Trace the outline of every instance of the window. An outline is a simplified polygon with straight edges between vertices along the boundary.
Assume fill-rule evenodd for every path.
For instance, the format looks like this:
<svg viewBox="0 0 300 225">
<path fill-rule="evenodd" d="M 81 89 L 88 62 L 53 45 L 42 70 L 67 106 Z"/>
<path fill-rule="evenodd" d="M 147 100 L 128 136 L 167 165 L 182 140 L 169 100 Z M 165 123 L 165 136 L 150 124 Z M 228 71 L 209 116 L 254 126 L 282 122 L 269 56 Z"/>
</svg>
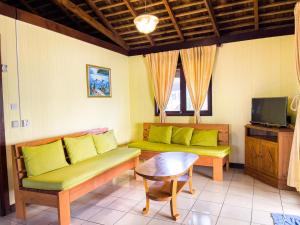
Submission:
<svg viewBox="0 0 300 225">
<path fill-rule="evenodd" d="M 172 90 L 167 107 L 166 108 L 166 112 L 168 116 L 190 116 L 194 115 L 194 112 L 189 93 L 187 88 L 182 66 L 180 62 L 179 61 L 178 65 L 173 83 Z M 210 82 L 210 83 L 207 95 L 204 103 L 202 107 L 200 115 L 203 116 L 212 116 L 212 82 Z M 159 114 L 159 110 L 157 106 L 157 104 L 155 104 L 155 115 L 158 116 Z"/>
</svg>

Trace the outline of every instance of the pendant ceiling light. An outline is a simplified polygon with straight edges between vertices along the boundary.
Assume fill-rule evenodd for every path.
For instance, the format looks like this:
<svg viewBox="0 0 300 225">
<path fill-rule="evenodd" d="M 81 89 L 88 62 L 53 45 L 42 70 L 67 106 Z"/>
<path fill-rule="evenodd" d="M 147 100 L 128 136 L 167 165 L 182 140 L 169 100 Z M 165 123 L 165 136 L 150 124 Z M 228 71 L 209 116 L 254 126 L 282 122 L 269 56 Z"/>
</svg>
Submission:
<svg viewBox="0 0 300 225">
<path fill-rule="evenodd" d="M 134 19 L 134 23 L 136 26 L 139 32 L 147 34 L 153 32 L 155 29 L 159 21 L 159 19 L 155 16 L 147 13 L 146 10 L 147 4 L 147 0 L 145 0 L 145 13 L 139 16 L 138 16 Z"/>
</svg>

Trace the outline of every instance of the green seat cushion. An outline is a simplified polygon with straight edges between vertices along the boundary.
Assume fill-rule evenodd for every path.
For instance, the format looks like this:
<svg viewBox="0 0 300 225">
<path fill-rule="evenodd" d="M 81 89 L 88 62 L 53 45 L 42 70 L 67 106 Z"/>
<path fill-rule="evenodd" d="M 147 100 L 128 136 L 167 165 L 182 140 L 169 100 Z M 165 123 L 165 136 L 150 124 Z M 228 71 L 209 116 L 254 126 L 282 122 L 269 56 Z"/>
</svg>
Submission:
<svg viewBox="0 0 300 225">
<path fill-rule="evenodd" d="M 71 162 L 71 164 L 74 164 L 92 157 L 97 155 L 97 153 L 92 136 L 90 134 L 86 135 L 74 138 L 64 138 L 64 141 L 66 145 L 67 152 Z"/>
<path fill-rule="evenodd" d="M 172 126 L 155 126 L 151 125 L 150 128 L 148 137 L 148 141 L 153 142 L 169 144 L 171 143 L 172 131 Z"/>
<path fill-rule="evenodd" d="M 173 152 L 171 151 L 178 152 L 188 152 L 200 155 L 201 156 L 209 156 L 221 158 L 230 154 L 231 150 L 230 146 L 224 146 L 220 145 L 215 147 L 199 146 L 187 146 L 175 144 L 168 144 L 156 143 L 145 141 L 141 141 L 137 142 L 131 143 L 127 146 L 134 148 L 139 148 L 142 150 L 154 151 L 161 152 Z"/>
<path fill-rule="evenodd" d="M 25 178 L 22 181 L 23 187 L 36 189 L 47 190 L 66 190 L 71 188 L 92 178 L 100 174 L 109 169 L 140 155 L 140 150 L 133 148 L 118 148 L 113 150 L 112 150 L 105 153 L 77 163 L 48 173 L 37 176 Z"/>
<path fill-rule="evenodd" d="M 98 154 L 102 154 L 103 153 L 111 150 L 117 148 L 117 141 L 112 130 L 111 130 L 107 132 L 102 134 L 94 135 L 93 134 L 93 138 Z"/>
<path fill-rule="evenodd" d="M 189 144 L 194 145 L 205 146 L 216 147 L 218 144 L 218 130 L 194 130 L 191 141 L 191 143 Z"/>
<path fill-rule="evenodd" d="M 49 172 L 69 165 L 66 160 L 62 143 L 61 139 L 52 143 L 37 146 L 27 147 L 22 147 L 22 151 L 24 158 L 25 166 L 27 173 L 28 176 L 35 176 Z"/>
<path fill-rule="evenodd" d="M 173 127 L 172 133 L 172 137 L 171 142 L 175 144 L 190 145 L 191 137 L 192 137 L 194 128 L 186 127 Z"/>
</svg>

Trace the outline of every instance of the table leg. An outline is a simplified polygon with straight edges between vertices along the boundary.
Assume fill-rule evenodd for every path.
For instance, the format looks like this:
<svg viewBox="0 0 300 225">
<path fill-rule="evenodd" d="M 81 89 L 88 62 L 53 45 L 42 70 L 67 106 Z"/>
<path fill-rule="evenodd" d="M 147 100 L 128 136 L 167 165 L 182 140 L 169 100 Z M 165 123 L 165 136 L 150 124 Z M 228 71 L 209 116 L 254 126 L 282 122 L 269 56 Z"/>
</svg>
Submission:
<svg viewBox="0 0 300 225">
<path fill-rule="evenodd" d="M 171 181 L 171 191 L 172 195 L 170 203 L 171 212 L 172 218 L 176 221 L 179 217 L 179 213 L 178 215 L 176 205 L 177 189 L 177 179 Z"/>
<path fill-rule="evenodd" d="M 146 195 L 146 206 L 143 210 L 143 214 L 145 215 L 148 214 L 150 206 L 150 201 L 148 193 L 149 195 L 149 188 L 148 184 L 147 179 L 143 178 L 144 184 Z"/>
<path fill-rule="evenodd" d="M 193 194 L 194 194 L 195 190 L 193 188 L 192 181 L 193 167 L 194 166 L 191 166 L 188 173 L 189 177 L 189 185 L 190 193 Z"/>
</svg>

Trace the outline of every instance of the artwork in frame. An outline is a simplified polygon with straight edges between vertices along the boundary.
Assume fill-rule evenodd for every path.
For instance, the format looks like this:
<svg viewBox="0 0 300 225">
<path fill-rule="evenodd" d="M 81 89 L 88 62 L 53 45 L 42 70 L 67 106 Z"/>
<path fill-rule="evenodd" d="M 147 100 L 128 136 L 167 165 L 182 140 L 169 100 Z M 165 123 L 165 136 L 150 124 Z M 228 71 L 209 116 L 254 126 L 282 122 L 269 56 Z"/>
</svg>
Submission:
<svg viewBox="0 0 300 225">
<path fill-rule="evenodd" d="M 111 69 L 92 65 L 86 65 L 87 75 L 87 85 L 88 97 L 110 97 L 112 96 L 111 89 Z"/>
</svg>

